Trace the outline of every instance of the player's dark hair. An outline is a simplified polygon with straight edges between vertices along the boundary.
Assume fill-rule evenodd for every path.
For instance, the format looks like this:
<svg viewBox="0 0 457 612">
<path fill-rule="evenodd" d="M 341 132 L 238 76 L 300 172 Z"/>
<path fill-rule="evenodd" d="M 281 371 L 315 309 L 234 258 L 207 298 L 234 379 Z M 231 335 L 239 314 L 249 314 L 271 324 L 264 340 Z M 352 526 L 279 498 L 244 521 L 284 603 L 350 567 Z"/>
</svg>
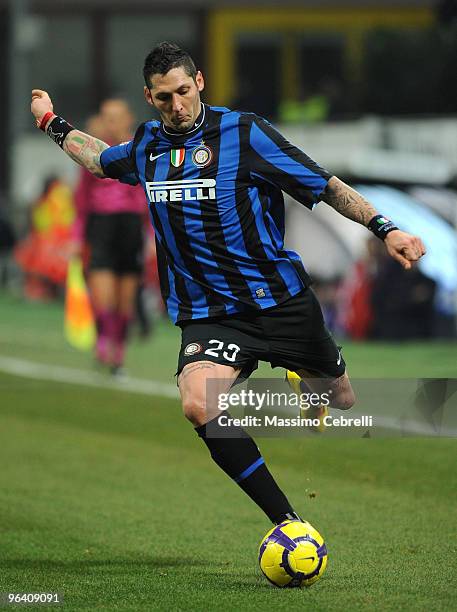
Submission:
<svg viewBox="0 0 457 612">
<path fill-rule="evenodd" d="M 197 72 L 194 62 L 188 52 L 182 49 L 176 44 L 164 41 L 157 45 L 147 56 L 144 63 L 143 72 L 144 79 L 147 87 L 150 88 L 151 84 L 150 78 L 155 74 L 166 75 L 171 69 L 180 67 L 184 68 L 185 72 L 195 80 Z"/>
</svg>

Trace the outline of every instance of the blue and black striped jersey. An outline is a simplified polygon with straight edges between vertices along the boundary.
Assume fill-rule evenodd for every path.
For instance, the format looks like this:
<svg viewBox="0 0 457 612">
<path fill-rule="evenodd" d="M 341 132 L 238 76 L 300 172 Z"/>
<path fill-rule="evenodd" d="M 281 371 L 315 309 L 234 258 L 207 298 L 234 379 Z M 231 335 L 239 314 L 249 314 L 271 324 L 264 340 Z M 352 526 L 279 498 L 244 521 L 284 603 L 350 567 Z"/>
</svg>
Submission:
<svg viewBox="0 0 457 612">
<path fill-rule="evenodd" d="M 284 191 L 311 209 L 325 188 L 331 175 L 289 142 L 265 120 L 253 114 L 236 112 L 225 108 L 202 105 L 202 111 L 193 129 L 183 134 L 176 134 L 157 121 L 149 121 L 139 127 L 132 141 L 106 149 L 101 156 L 101 165 L 106 176 L 133 184 L 141 183 L 146 195 L 158 245 L 159 269 L 162 294 L 171 318 L 176 324 L 193 319 L 220 317 L 248 310 L 270 308 L 297 294 L 310 282 L 297 253 L 284 249 Z"/>
</svg>

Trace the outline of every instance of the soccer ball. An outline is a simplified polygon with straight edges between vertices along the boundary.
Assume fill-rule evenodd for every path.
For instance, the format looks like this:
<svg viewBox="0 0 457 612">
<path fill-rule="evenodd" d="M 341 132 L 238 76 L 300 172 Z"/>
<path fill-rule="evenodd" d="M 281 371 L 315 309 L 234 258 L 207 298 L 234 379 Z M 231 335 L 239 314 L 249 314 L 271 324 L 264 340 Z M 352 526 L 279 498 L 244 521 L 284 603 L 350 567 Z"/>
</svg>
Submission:
<svg viewBox="0 0 457 612">
<path fill-rule="evenodd" d="M 322 536 L 307 522 L 302 522 L 294 520 L 289 520 L 278 525 L 269 531 L 260 543 L 259 552 L 259 564 L 262 572 L 271 583 L 279 587 L 299 587 L 304 586 L 308 587 L 315 583 L 324 573 L 327 563 L 327 550 Z"/>
</svg>

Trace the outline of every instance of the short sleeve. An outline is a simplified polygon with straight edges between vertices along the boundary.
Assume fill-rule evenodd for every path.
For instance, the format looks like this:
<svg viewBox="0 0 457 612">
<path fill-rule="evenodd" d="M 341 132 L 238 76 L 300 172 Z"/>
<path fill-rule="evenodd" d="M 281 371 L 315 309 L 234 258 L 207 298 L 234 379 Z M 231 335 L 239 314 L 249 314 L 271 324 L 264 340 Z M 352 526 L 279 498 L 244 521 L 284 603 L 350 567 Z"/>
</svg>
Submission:
<svg viewBox="0 0 457 612">
<path fill-rule="evenodd" d="M 327 185 L 329 179 L 332 175 L 314 161 L 298 148 L 288 141 L 264 119 L 255 116 L 250 127 L 249 141 L 251 153 L 251 172 L 271 182 L 300 202 L 311 208 L 318 202 L 322 193 Z"/>
<path fill-rule="evenodd" d="M 101 153 L 100 160 L 101 167 L 105 175 L 110 178 L 119 180 L 120 182 L 132 185 L 137 185 L 139 181 L 136 172 L 136 165 L 132 153 L 133 145 L 133 141 L 129 141 L 106 149 Z"/>
</svg>

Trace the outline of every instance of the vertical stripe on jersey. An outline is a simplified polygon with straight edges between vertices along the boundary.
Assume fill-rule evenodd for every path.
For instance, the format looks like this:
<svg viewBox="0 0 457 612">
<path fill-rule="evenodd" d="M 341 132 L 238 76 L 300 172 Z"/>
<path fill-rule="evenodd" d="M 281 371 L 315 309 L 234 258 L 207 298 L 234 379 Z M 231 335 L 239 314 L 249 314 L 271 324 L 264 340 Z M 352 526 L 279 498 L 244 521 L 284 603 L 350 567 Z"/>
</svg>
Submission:
<svg viewBox="0 0 457 612">
<path fill-rule="evenodd" d="M 242 219 L 241 228 L 243 234 L 247 252 L 250 257 L 257 261 L 258 268 L 268 285 L 269 293 L 275 304 L 290 296 L 287 285 L 277 273 L 275 261 L 270 261 L 263 241 L 270 242 L 270 237 L 264 225 L 262 206 L 258 197 L 258 190 L 247 185 L 243 175 L 248 170 L 240 165 L 237 178 L 236 204 L 240 220 Z M 240 149 L 245 155 L 249 148 L 249 131 L 239 123 L 239 130 Z"/>
<path fill-rule="evenodd" d="M 262 181 L 259 187 L 258 193 L 264 215 L 265 225 L 272 243 L 276 249 L 277 270 L 281 275 L 288 287 L 290 295 L 294 295 L 301 289 L 308 285 L 310 280 L 303 267 L 297 268 L 296 259 L 300 260 L 299 256 L 292 251 L 284 250 L 285 221 L 285 210 L 284 201 L 281 190 L 278 187 L 272 198 L 271 184 L 267 180 L 269 191 L 265 191 L 266 183 L 264 178 L 252 172 L 250 173 Z"/>
<path fill-rule="evenodd" d="M 270 237 L 271 243 L 278 249 L 283 249 L 284 233 L 284 203 L 280 200 L 275 202 L 275 208 L 273 212 L 272 207 L 272 201 L 269 195 L 259 188 L 258 195 L 263 210 L 265 226 Z"/>
<path fill-rule="evenodd" d="M 275 250 L 275 257 L 277 260 L 277 269 L 288 289 L 290 295 L 295 295 L 297 290 L 305 286 L 301 277 L 293 265 L 291 273 L 290 259 L 286 251 L 283 250 L 284 242 L 284 217 L 285 213 L 282 195 L 275 203 L 275 209 L 271 211 L 271 199 L 259 188 L 259 197 L 264 215 L 265 227 L 270 237 L 271 242 L 274 246 Z"/>
<path fill-rule="evenodd" d="M 220 280 L 219 285 L 225 295 L 220 298 L 224 300 L 224 307 L 227 315 L 244 309 L 238 300 L 245 303 L 247 295 L 253 306 L 257 305 L 249 297 L 250 290 L 243 276 L 240 272 L 232 257 L 227 253 L 227 247 L 223 230 L 223 224 L 218 207 L 216 202 L 202 201 L 199 205 L 200 220 L 205 239 L 203 256 L 211 270 L 217 269 L 213 272 Z M 212 159 L 209 166 L 199 169 L 198 178 L 208 178 L 208 174 L 213 176 L 214 168 L 218 168 L 220 152 L 220 138 L 211 140 Z M 203 139 L 206 143 L 206 134 L 216 131 L 220 135 L 220 125 L 222 114 L 211 114 L 211 122 L 204 126 Z M 219 188 L 216 183 L 216 190 Z M 217 280 L 215 275 L 214 280 Z"/>
<path fill-rule="evenodd" d="M 188 268 L 185 261 L 181 244 L 176 241 L 170 221 L 168 206 L 167 202 L 151 203 L 151 209 L 154 215 L 160 222 L 164 233 L 164 241 L 169 247 L 173 257 L 167 257 L 168 264 L 171 269 L 169 276 L 170 287 L 171 291 L 169 300 L 170 306 L 172 306 L 173 296 L 173 287 L 179 302 L 178 312 L 173 311 L 175 321 L 184 318 L 192 318 L 195 299 L 193 285 L 187 281 L 187 278 L 193 278 L 192 270 Z M 158 157 L 155 162 L 154 181 L 160 181 L 169 180 L 169 174 L 171 167 L 168 154 Z M 157 150 L 157 154 L 163 151 L 169 152 L 170 143 L 164 140 L 160 144 Z M 203 314 L 207 308 L 205 296 L 201 290 L 200 303 Z M 183 299 L 180 299 L 181 294 Z"/>
<path fill-rule="evenodd" d="M 248 187 L 248 192 L 254 217 L 259 239 L 263 247 L 265 253 L 268 258 L 272 257 L 276 257 L 276 249 L 272 242 L 271 236 L 265 222 L 266 221 L 265 210 L 260 199 L 257 187 Z"/>
<path fill-rule="evenodd" d="M 179 318 L 181 305 L 191 302 L 183 280 L 177 283 L 170 279 L 170 275 L 169 268 L 173 268 L 175 264 L 173 258 L 168 255 L 165 238 L 165 232 L 159 215 L 154 205 L 149 202 L 149 208 L 157 236 L 162 246 L 164 255 L 166 256 L 168 283 L 170 290 L 170 294 L 168 298 L 166 304 L 169 315 L 174 323 Z M 138 146 L 137 151 L 137 164 L 139 177 L 145 188 L 145 182 L 149 180 L 155 180 L 155 173 L 149 177 L 148 168 L 148 161 L 145 148 L 153 142 L 154 146 L 152 151 L 149 150 L 149 154 L 157 155 L 166 151 L 166 143 L 161 143 L 157 140 L 151 140 L 151 134 L 146 125 L 145 133 Z M 164 282 L 164 276 L 165 270 L 161 271 L 161 282 Z M 156 161 L 159 161 L 167 156 L 162 156 Z"/>
<path fill-rule="evenodd" d="M 156 257 L 157 269 L 159 277 L 161 295 L 164 302 L 166 305 L 170 294 L 170 285 L 169 281 L 168 274 L 169 267 L 168 267 L 165 253 L 156 233 L 155 235 Z"/>
<path fill-rule="evenodd" d="M 158 147 L 153 135 L 145 124 L 141 135 L 138 135 L 137 143 L 133 149 L 132 154 L 136 160 L 137 175 L 145 190 L 145 195 L 148 203 L 149 211 L 155 231 L 157 262 L 161 292 L 168 313 L 172 321 L 176 322 L 179 312 L 180 301 L 177 296 L 174 278 L 169 266 L 165 249 L 161 241 L 163 240 L 163 229 L 160 220 L 148 198 L 146 191 L 145 184 L 147 179 L 146 172 L 147 166 L 146 147 L 153 142 L 153 155 L 157 154 Z M 183 301 L 189 298 L 185 294 L 182 297 Z M 155 124 L 148 124 L 153 127 Z"/>
<path fill-rule="evenodd" d="M 222 115 L 220 126 L 220 149 L 218 171 L 216 183 L 223 181 L 228 192 L 224 199 L 224 211 L 221 210 L 221 203 L 219 203 L 220 214 L 223 221 L 222 225 L 228 252 L 238 259 L 237 266 L 240 272 L 244 277 L 254 301 L 256 300 L 256 291 L 265 291 L 265 296 L 262 300 L 264 307 L 276 305 L 276 301 L 272 298 L 270 290 L 265 279 L 260 273 L 256 265 L 247 256 L 247 250 L 244 235 L 237 229 L 244 224 L 244 219 L 239 217 L 237 209 L 236 186 L 240 165 L 240 143 L 238 129 L 231 130 L 230 125 L 234 119 L 233 112 Z M 237 115 L 237 126 L 239 126 L 239 115 Z M 222 180 L 222 173 L 225 175 Z"/>
<path fill-rule="evenodd" d="M 207 242 L 201 241 L 204 235 L 204 227 L 202 217 L 201 202 L 195 201 L 191 203 L 187 203 L 183 200 L 182 204 L 183 220 L 185 228 L 185 233 L 188 238 L 188 244 L 193 255 L 196 261 L 201 264 L 201 276 L 204 277 L 209 289 L 209 295 L 212 295 L 211 291 L 217 286 L 222 291 L 229 295 L 230 291 L 224 275 L 214 264 L 214 258 Z M 202 171 L 193 163 L 192 158 L 191 151 L 187 150 L 183 168 L 183 176 L 187 179 L 199 179 Z M 221 295 L 217 300 L 209 304 L 208 316 L 213 317 L 228 312 Z M 195 242 L 191 237 L 196 235 L 200 237 L 199 241 Z M 198 135 L 198 140 L 201 141 L 201 131 Z M 221 313 L 221 306 L 223 310 Z"/>
<path fill-rule="evenodd" d="M 208 290 L 204 291 L 205 267 L 194 251 L 188 226 L 188 214 L 189 208 L 183 200 L 172 204 L 158 203 L 157 206 L 162 206 L 161 215 L 167 230 L 167 240 L 172 237 L 174 247 L 179 255 L 178 269 L 187 273 L 186 286 L 192 302 L 192 312 L 201 317 L 209 317 L 216 311 L 221 314 L 221 303 L 219 299 L 212 291 L 211 283 L 207 284 Z M 182 180 L 184 176 L 188 178 L 196 178 L 197 172 L 193 172 L 189 166 L 191 159 L 190 151 L 187 147 L 184 164 L 176 168 L 169 163 L 168 156 L 164 156 L 157 161 L 167 166 L 168 171 L 167 175 L 154 180 Z M 201 131 L 190 139 L 197 145 L 201 139 Z M 199 278 L 199 283 L 194 282 L 193 278 Z M 193 173 L 194 176 L 188 176 L 188 172 Z M 167 145 L 173 147 L 172 141 Z"/>
<path fill-rule="evenodd" d="M 176 285 L 175 279 L 175 275 L 170 266 L 168 266 L 166 271 L 168 280 L 168 284 L 170 291 L 167 300 L 167 311 L 172 321 L 175 323 L 184 315 L 184 311 L 182 307 L 182 302 L 178 298 L 178 289 Z"/>
<path fill-rule="evenodd" d="M 163 240 L 164 233 L 160 221 L 151 204 L 148 197 L 145 184 L 148 179 L 146 172 L 147 157 L 146 154 L 146 146 L 151 143 L 151 135 L 147 125 L 146 125 L 143 135 L 140 140 L 136 150 L 137 169 L 139 178 L 144 188 L 148 204 L 150 214 L 156 235 L 156 242 L 161 246 L 161 250 L 157 252 L 158 254 L 157 260 L 160 284 L 162 289 L 166 283 L 168 286 L 168 297 L 162 291 L 162 296 L 166 305 L 170 318 L 175 321 L 177 313 L 175 308 L 172 308 L 168 301 L 170 294 L 170 283 L 168 280 L 168 267 Z M 157 154 L 157 144 L 155 143 L 154 154 Z"/>
</svg>

